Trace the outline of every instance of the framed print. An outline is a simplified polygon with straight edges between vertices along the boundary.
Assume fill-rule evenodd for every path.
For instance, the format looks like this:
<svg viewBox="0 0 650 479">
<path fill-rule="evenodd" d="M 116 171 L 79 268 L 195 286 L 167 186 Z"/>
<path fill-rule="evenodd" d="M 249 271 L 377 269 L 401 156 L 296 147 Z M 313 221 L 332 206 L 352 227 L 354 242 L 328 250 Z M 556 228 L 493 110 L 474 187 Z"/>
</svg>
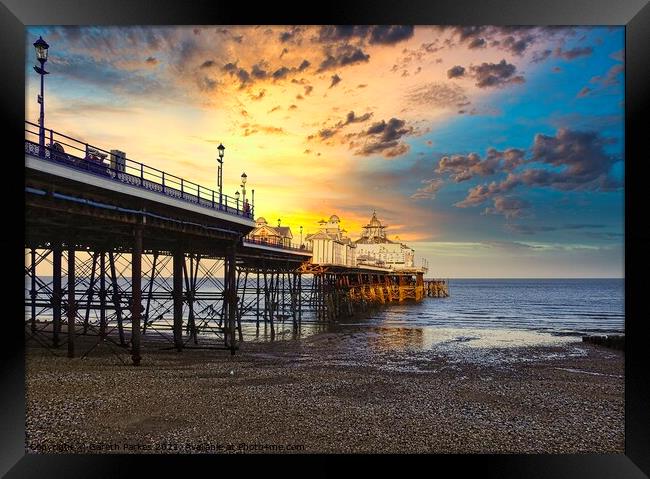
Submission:
<svg viewBox="0 0 650 479">
<path fill-rule="evenodd" d="M 17 147 L 22 125 L 22 165 L 7 176 L 8 205 L 22 204 L 22 240 L 7 223 L 23 252 L 23 290 L 6 290 L 22 311 L 7 341 L 4 471 L 10 478 L 67 468 L 66 477 L 116 473 L 117 461 L 222 461 L 230 453 L 252 455 L 262 464 L 276 454 L 317 461 L 334 453 L 368 461 L 383 471 L 387 458 L 461 467 L 472 463 L 495 477 L 643 477 L 649 473 L 647 390 L 642 343 L 642 266 L 647 253 L 640 166 L 647 147 L 641 135 L 649 69 L 645 50 L 650 6 L 630 0 L 617 5 L 512 5 L 506 2 L 387 5 L 352 3 L 315 14 L 202 2 L 158 2 L 155 9 L 143 2 L 3 2 L 5 112 L 11 119 L 10 143 Z"/>
</svg>

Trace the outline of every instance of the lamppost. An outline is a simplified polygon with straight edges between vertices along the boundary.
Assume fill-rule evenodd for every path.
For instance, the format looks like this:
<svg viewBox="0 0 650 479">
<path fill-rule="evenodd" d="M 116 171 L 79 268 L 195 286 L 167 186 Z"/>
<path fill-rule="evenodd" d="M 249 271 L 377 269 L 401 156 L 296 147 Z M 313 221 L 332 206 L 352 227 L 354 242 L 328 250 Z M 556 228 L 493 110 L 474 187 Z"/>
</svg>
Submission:
<svg viewBox="0 0 650 479">
<path fill-rule="evenodd" d="M 49 45 L 39 35 L 39 39 L 33 44 L 36 50 L 37 59 L 40 63 L 40 67 L 36 66 L 33 67 L 36 72 L 41 76 L 40 93 L 38 97 L 38 102 L 40 105 L 39 130 L 39 140 L 40 150 L 44 152 L 45 140 L 44 117 L 44 76 L 50 73 L 44 70 L 44 65 L 47 60 Z"/>
<path fill-rule="evenodd" d="M 303 242 L 303 226 L 300 226 L 300 248 L 302 248 Z"/>
<path fill-rule="evenodd" d="M 246 199 L 246 191 L 245 187 L 247 179 L 247 176 L 245 172 L 243 172 L 241 176 L 241 185 L 240 185 L 242 189 L 242 202 L 245 203 Z"/>
<path fill-rule="evenodd" d="M 217 181 L 217 185 L 219 192 L 219 208 L 222 209 L 222 188 L 223 160 L 225 148 L 221 143 L 217 146 L 218 152 L 218 159 L 217 157 L 218 164 Z"/>
<path fill-rule="evenodd" d="M 240 192 L 237 190 L 235 194 L 236 199 L 236 203 L 237 213 L 239 210 L 239 202 Z"/>
</svg>

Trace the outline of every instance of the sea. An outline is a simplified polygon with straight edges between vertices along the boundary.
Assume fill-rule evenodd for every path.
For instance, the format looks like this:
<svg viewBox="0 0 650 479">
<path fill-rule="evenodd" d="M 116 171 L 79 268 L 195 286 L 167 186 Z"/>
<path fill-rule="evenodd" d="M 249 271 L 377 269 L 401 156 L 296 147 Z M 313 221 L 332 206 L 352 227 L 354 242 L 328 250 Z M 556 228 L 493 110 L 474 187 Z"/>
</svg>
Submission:
<svg viewBox="0 0 650 479">
<path fill-rule="evenodd" d="M 420 302 L 408 302 L 386 305 L 368 313 L 342 319 L 333 324 L 319 322 L 308 312 L 304 312 L 302 328 L 297 336 L 289 319 L 277 322 L 272 340 L 292 340 L 309 337 L 319 333 L 334 333 L 338 335 L 370 334 L 383 337 L 388 347 L 426 349 L 443 344 L 457 344 L 467 347 L 483 347 L 490 348 L 557 344 L 563 342 L 580 340 L 580 336 L 592 334 L 620 334 L 625 332 L 625 297 L 624 278 L 606 279 L 449 279 L 449 298 L 426 298 Z M 258 329 L 250 311 L 248 317 L 244 316 L 243 329 L 244 339 L 248 341 L 271 341 L 270 328 L 262 324 Z M 161 306 L 166 315 L 162 322 L 171 327 L 171 303 Z M 305 278 L 303 288 L 307 291 L 309 279 Z"/>
<path fill-rule="evenodd" d="M 419 303 L 404 303 L 389 307 L 366 320 L 368 324 L 379 325 L 470 328 L 496 328 L 528 330 L 561 334 L 584 334 L 623 333 L 625 324 L 624 300 L 625 296 L 624 279 L 450 279 L 450 296 L 446 298 L 427 298 Z"/>
</svg>

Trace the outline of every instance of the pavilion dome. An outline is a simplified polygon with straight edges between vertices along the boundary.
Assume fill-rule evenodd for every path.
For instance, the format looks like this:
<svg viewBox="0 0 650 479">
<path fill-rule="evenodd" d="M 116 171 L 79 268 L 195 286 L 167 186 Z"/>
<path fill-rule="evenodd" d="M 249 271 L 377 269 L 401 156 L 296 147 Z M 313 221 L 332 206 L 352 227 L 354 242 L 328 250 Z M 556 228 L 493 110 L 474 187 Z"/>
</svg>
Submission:
<svg viewBox="0 0 650 479">
<path fill-rule="evenodd" d="M 381 226 L 381 222 L 378 219 L 376 215 L 376 212 L 373 212 L 373 215 L 369 223 L 369 226 L 377 227 Z"/>
<path fill-rule="evenodd" d="M 257 224 L 260 225 L 266 225 L 267 223 L 266 219 L 263 217 L 259 217 L 256 221 Z"/>
<path fill-rule="evenodd" d="M 330 216 L 329 221 L 334 223 L 335 222 L 340 222 L 340 220 L 338 216 L 336 215 L 331 215 L 331 218 Z"/>
</svg>

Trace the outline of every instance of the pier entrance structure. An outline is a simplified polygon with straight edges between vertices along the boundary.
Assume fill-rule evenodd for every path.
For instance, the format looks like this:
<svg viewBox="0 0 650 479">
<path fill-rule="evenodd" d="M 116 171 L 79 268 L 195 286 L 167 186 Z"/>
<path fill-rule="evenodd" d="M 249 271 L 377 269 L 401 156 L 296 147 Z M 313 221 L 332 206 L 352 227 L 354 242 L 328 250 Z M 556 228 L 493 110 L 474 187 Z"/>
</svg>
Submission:
<svg viewBox="0 0 650 479">
<path fill-rule="evenodd" d="M 294 245 L 287 241 L 271 243 L 246 236 L 255 228 L 254 213 L 256 207 L 129 158 L 120 150 L 107 151 L 48 129 L 42 141 L 38 126 L 26 121 L 25 150 L 25 311 L 26 339 L 51 348 L 54 353 L 65 351 L 69 357 L 86 356 L 97 348 L 108 347 L 121 359 L 129 356 L 134 365 L 140 365 L 142 336 L 158 341 L 164 348 L 180 350 L 205 346 L 198 336 L 209 336 L 234 354 L 243 338 L 242 322 L 254 323 L 257 330 L 269 327 L 272 339 L 279 323 L 289 322 L 294 330 L 299 330 L 306 313 L 321 321 L 331 321 L 377 304 L 423 298 L 426 294 L 422 271 L 395 271 L 375 265 L 314 264 L 310 245 Z M 352 242 L 344 238 L 344 247 L 354 250 Z"/>
</svg>

